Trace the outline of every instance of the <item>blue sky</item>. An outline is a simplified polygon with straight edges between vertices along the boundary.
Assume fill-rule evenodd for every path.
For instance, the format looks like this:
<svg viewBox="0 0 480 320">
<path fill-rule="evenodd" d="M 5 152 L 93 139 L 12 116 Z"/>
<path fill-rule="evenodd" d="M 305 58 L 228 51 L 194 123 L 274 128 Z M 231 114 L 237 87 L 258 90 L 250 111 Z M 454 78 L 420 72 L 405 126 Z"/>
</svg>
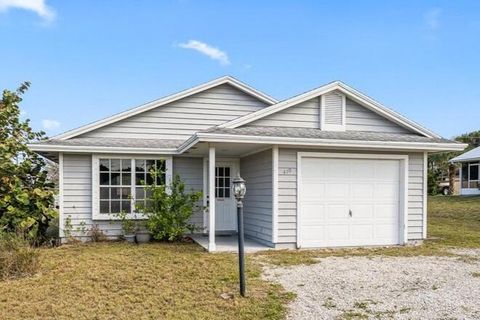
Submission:
<svg viewBox="0 0 480 320">
<path fill-rule="evenodd" d="M 44 128 L 50 136 L 79 126 L 223 75 L 231 75 L 279 99 L 284 99 L 338 78 L 397 111 L 446 137 L 480 129 L 480 1 L 236 1 L 104 1 L 0 0 L 0 88 L 15 89 L 23 81 L 31 81 L 32 85 L 23 102 L 22 109 L 36 129 Z"/>
</svg>

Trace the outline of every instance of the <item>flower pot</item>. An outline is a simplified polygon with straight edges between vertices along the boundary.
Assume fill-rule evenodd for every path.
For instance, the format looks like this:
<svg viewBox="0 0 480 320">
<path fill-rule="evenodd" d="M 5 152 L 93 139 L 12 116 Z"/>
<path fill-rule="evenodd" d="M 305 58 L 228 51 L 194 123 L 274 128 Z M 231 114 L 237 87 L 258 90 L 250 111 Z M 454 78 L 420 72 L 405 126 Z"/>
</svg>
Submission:
<svg viewBox="0 0 480 320">
<path fill-rule="evenodd" d="M 128 243 L 135 243 L 135 239 L 136 235 L 134 234 L 126 234 L 125 233 L 124 238 Z"/>
<path fill-rule="evenodd" d="M 138 243 L 147 243 L 151 240 L 151 236 L 149 232 L 147 231 L 138 231 L 136 234 L 136 238 Z"/>
</svg>

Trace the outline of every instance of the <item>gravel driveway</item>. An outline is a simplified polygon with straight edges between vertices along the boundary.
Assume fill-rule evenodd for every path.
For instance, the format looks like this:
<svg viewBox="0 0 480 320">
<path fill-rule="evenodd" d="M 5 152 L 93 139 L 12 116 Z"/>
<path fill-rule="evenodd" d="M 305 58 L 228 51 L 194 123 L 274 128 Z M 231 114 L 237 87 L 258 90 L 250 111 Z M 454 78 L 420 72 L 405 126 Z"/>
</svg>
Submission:
<svg viewBox="0 0 480 320">
<path fill-rule="evenodd" d="M 265 270 L 266 278 L 280 283 L 288 290 L 296 293 L 297 297 L 289 307 L 289 319 L 480 319 L 480 250 L 462 250 L 454 253 L 463 255 L 458 257 L 333 257 L 319 259 L 319 263 L 312 265 L 304 265 L 285 268 L 270 268 Z"/>
</svg>

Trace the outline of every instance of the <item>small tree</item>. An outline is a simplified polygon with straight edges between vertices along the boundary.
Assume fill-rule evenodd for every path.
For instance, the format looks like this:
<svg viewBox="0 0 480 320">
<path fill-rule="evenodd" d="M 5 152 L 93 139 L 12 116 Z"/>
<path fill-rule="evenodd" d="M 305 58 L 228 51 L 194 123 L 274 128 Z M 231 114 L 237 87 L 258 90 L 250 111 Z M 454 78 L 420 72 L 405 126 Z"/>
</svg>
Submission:
<svg viewBox="0 0 480 320">
<path fill-rule="evenodd" d="M 50 220 L 56 216 L 56 212 L 53 207 L 54 199 L 53 184 L 48 182 L 44 159 L 30 150 L 27 146 L 29 142 L 46 138 L 44 132 L 34 132 L 29 124 L 29 120 L 21 121 L 19 104 L 22 100 L 21 96 L 29 88 L 29 83 L 23 83 L 16 92 L 4 90 L 0 104 L 0 231 L 13 232 L 21 232 L 29 239 L 37 244 L 44 242 L 46 238 L 46 233 Z"/>
<path fill-rule="evenodd" d="M 157 185 L 145 186 L 147 193 L 151 194 L 150 200 L 148 201 L 146 206 L 137 206 L 137 210 L 148 218 L 146 222 L 147 229 L 151 232 L 154 239 L 159 240 L 173 241 L 179 240 L 185 233 L 194 231 L 195 227 L 189 220 L 196 210 L 201 210 L 201 206 L 198 204 L 202 196 L 202 192 L 186 192 L 184 184 L 178 175 L 175 175 L 170 185 Z"/>
</svg>

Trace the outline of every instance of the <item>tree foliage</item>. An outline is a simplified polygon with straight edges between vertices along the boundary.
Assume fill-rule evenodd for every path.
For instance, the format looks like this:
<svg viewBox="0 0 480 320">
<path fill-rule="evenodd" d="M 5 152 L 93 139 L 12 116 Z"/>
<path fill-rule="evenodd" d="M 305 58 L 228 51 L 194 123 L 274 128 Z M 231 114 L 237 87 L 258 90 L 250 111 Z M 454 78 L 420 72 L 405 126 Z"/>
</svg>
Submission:
<svg viewBox="0 0 480 320">
<path fill-rule="evenodd" d="M 19 104 L 22 100 L 21 96 L 25 93 L 29 86 L 29 82 L 25 82 L 15 91 L 4 90 L 0 104 L 0 231 L 9 232 L 22 232 L 28 239 L 37 244 L 41 243 L 46 240 L 46 231 L 51 220 L 57 215 L 53 207 L 54 199 L 53 184 L 48 182 L 44 159 L 30 150 L 27 145 L 30 142 L 46 138 L 44 132 L 36 132 L 30 127 L 29 120 L 21 120 Z"/>
</svg>

